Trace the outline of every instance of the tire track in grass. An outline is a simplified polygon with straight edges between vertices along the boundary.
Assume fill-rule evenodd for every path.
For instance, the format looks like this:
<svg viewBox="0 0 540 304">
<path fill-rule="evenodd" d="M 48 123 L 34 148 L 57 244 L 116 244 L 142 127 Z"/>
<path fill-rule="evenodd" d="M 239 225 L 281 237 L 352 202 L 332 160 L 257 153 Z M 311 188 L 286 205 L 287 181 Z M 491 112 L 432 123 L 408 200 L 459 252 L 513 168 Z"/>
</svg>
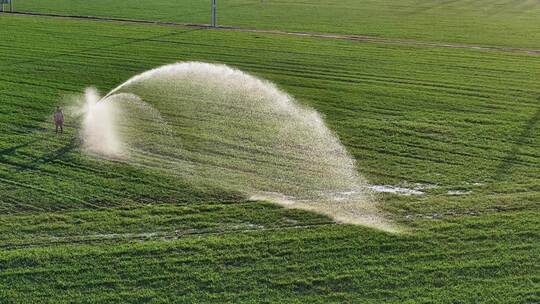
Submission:
<svg viewBox="0 0 540 304">
<path fill-rule="evenodd" d="M 39 208 L 35 206 L 28 204 L 21 203 L 21 201 L 11 195 L 3 194 L 1 199 L 0 204 L 3 208 L 3 214 L 8 214 L 13 215 L 18 214 L 21 212 L 46 212 L 47 210 L 43 208 Z M 13 210 L 14 207 L 16 211 Z"/>
</svg>

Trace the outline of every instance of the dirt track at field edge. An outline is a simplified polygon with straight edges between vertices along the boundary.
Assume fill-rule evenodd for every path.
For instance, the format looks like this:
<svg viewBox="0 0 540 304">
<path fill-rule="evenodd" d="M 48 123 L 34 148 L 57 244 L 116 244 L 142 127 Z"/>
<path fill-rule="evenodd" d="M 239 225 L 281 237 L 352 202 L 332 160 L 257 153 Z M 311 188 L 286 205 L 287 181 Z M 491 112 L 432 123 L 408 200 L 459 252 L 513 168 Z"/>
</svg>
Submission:
<svg viewBox="0 0 540 304">
<path fill-rule="evenodd" d="M 467 49 L 485 51 L 523 53 L 534 55 L 540 55 L 540 50 L 521 48 L 494 46 L 487 46 L 426 41 L 403 39 L 395 39 L 371 36 L 359 35 L 332 34 L 326 33 L 302 32 L 271 30 L 247 28 L 227 26 L 221 26 L 214 28 L 207 24 L 196 24 L 146 20 L 117 18 L 111 18 L 92 16 L 66 15 L 45 13 L 27 12 L 4 12 L 3 14 L 50 17 L 70 19 L 88 20 L 110 22 L 134 23 L 139 24 L 150 24 L 164 26 L 172 26 L 188 28 L 224 30 L 243 32 L 259 33 L 296 36 L 309 37 L 327 39 L 344 40 L 373 43 L 400 45 L 423 46 L 439 48 Z"/>
</svg>

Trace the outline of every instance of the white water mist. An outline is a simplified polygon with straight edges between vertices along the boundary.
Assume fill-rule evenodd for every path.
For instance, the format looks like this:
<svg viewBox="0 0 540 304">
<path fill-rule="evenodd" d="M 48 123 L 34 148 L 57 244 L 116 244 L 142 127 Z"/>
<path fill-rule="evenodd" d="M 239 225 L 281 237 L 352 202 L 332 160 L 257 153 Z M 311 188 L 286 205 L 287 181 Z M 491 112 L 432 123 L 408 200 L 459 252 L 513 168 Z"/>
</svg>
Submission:
<svg viewBox="0 0 540 304">
<path fill-rule="evenodd" d="M 103 156 L 116 158 L 125 156 L 126 151 L 119 132 L 118 128 L 120 116 L 120 110 L 115 102 L 100 102 L 101 98 L 96 88 L 87 88 L 83 98 L 78 100 L 75 106 L 68 109 L 69 113 L 73 116 L 79 116 L 82 118 L 81 123 L 80 135 L 84 151 Z"/>
</svg>

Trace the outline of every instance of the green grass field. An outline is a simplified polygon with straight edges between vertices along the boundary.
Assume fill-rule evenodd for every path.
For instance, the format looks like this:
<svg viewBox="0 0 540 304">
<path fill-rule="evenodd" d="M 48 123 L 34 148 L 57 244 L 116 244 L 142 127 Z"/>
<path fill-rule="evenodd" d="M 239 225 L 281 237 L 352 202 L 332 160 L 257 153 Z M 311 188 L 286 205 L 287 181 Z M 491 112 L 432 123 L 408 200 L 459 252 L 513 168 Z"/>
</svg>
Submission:
<svg viewBox="0 0 540 304">
<path fill-rule="evenodd" d="M 478 1 L 462 0 L 453 1 L 435 0 L 326 0 L 304 1 L 278 0 L 218 0 L 219 21 L 221 25 L 280 30 L 369 35 L 389 38 L 414 39 L 434 41 L 535 48 L 540 48 L 540 3 L 535 0 L 482 0 Z M 114 1 L 104 0 L 87 1 L 83 0 L 16 0 L 16 11 L 127 18 L 181 22 L 182 23 L 210 23 L 210 0 L 143 1 L 135 0 Z"/>
<path fill-rule="evenodd" d="M 281 35 L 11 15 L 1 14 L 0 19 L 0 215 L 0 303 L 125 302 L 147 303 L 184 302 L 391 303 L 539 303 L 540 204 L 540 55 L 505 52 L 382 44 Z M 75 125 L 68 122 L 66 134 L 56 137 L 50 122 L 55 105 L 93 85 L 105 93 L 132 76 L 159 65 L 188 60 L 224 63 L 275 82 L 279 87 L 320 112 L 356 160 L 359 172 L 372 184 L 411 187 L 418 183 L 438 186 L 419 196 L 377 194 L 383 210 L 408 232 L 391 234 L 358 226 L 337 224 L 324 216 L 248 200 L 239 193 L 193 184 L 162 172 L 86 156 L 80 152 Z M 304 5 L 286 1 L 230 1 L 227 5 L 241 10 L 229 25 L 346 33 L 518 47 L 539 47 L 538 3 L 521 1 L 511 10 L 504 9 L 507 2 L 421 1 L 401 4 L 395 15 L 390 2 L 366 2 L 366 9 L 346 10 L 331 0 L 333 10 L 315 6 L 324 18 L 312 21 Z M 87 7 L 79 2 L 21 0 L 17 5 L 20 10 L 195 22 L 204 22 L 205 1 L 190 6 L 194 13 L 174 15 L 161 0 L 153 12 L 129 9 L 128 5 Z M 285 6 L 291 15 L 303 13 L 300 20 L 286 20 L 254 8 L 267 4 L 280 13 Z M 463 16 L 478 14 L 468 7 L 494 9 L 489 17 L 476 19 L 470 24 L 462 23 Z M 409 10 L 413 11 L 406 28 L 395 31 Z M 378 23 L 368 7 L 388 17 Z M 335 15 L 352 14 L 340 24 L 335 23 Z M 465 195 L 452 195 L 450 191 L 464 191 Z"/>
</svg>

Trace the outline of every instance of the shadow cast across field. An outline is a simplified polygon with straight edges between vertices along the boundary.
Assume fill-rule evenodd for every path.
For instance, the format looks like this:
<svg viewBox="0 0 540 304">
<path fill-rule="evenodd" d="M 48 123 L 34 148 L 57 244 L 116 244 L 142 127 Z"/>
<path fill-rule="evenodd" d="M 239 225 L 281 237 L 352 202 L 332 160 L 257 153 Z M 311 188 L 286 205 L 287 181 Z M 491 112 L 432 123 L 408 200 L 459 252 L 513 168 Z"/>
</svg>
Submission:
<svg viewBox="0 0 540 304">
<path fill-rule="evenodd" d="M 504 180 L 506 175 L 510 174 L 511 169 L 519 160 L 518 155 L 519 157 L 520 149 L 528 142 L 530 137 L 533 136 L 533 131 L 540 121 L 540 107 L 537 108 L 535 113 L 527 122 L 521 133 L 518 136 L 512 148 L 506 155 L 498 166 L 495 177 L 495 180 L 499 181 Z M 540 96 L 536 99 L 540 102 Z"/>
<path fill-rule="evenodd" d="M 56 160 L 63 159 L 69 153 L 75 150 L 79 145 L 80 140 L 76 137 L 73 137 L 68 143 L 60 148 L 50 152 L 46 154 L 41 157 L 37 158 L 28 164 L 25 165 L 26 168 L 32 170 L 38 166 L 42 164 L 46 164 L 54 162 Z"/>
<path fill-rule="evenodd" d="M 2 149 L 0 151 L 0 162 L 17 168 L 16 171 L 18 172 L 30 170 L 36 170 L 39 165 L 44 164 L 51 163 L 56 160 L 64 158 L 69 153 L 75 150 L 79 145 L 79 140 L 75 137 L 70 139 L 68 143 L 59 148 L 46 153 L 39 157 L 33 159 L 29 162 L 21 162 L 11 159 L 19 153 L 21 149 L 29 148 L 45 141 L 45 138 L 34 139 L 21 144 Z"/>
<path fill-rule="evenodd" d="M 2 149 L 0 149 L 0 161 L 8 156 L 16 154 L 17 150 L 28 147 L 42 140 L 40 139 L 35 139 L 25 143 Z"/>
</svg>

